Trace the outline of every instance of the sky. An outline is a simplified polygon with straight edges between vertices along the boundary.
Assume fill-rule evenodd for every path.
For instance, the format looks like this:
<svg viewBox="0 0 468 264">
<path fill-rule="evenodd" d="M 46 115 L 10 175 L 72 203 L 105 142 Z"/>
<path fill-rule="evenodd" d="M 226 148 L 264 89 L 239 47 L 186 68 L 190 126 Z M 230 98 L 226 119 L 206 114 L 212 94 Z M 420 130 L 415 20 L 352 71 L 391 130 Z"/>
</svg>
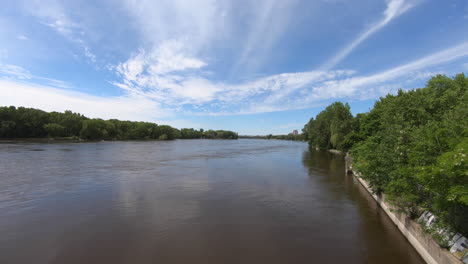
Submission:
<svg viewBox="0 0 468 264">
<path fill-rule="evenodd" d="M 62 0 L 20 0 L 2 2 L 0 10 L 0 106 L 24 106 L 50 111 L 72 110 L 94 118 L 148 121 L 177 127 L 232 130 L 244 135 L 285 134 L 301 127 L 329 104 L 336 101 L 349 102 L 353 114 L 367 112 L 380 97 L 397 91 L 424 87 L 431 76 L 438 74 L 450 76 L 463 72 L 468 73 L 468 0 L 462 0 L 244 0 Z"/>
</svg>

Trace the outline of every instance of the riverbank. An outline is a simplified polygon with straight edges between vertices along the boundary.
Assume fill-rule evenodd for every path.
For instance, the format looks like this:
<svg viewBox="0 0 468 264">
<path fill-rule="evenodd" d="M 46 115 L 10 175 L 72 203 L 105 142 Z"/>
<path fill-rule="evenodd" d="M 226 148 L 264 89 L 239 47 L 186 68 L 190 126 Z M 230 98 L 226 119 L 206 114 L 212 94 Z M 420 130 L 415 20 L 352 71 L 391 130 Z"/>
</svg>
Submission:
<svg viewBox="0 0 468 264">
<path fill-rule="evenodd" d="M 222 263 L 267 263 L 271 264 L 300 263 L 310 259 L 317 263 L 345 263 L 349 264 L 372 263 L 386 264 L 401 263 L 424 264 L 423 260 L 377 206 L 369 206 L 369 199 L 350 177 L 343 177 L 344 161 L 341 156 L 335 157 L 324 151 L 309 151 L 306 143 L 282 141 L 242 140 L 179 140 L 154 142 L 124 141 L 72 144 L 23 143 L 0 146 L 0 188 L 2 196 L 0 220 L 0 263 L 49 263 L 51 259 L 58 263 L 109 263 L 118 264 L 162 262 L 167 263 L 217 264 Z"/>
<path fill-rule="evenodd" d="M 112 141 L 160 141 L 183 140 L 236 140 L 238 139 L 215 138 L 207 138 L 187 139 L 178 138 L 176 139 L 137 139 L 129 140 L 131 139 L 121 140 L 116 139 L 106 140 L 92 140 L 77 138 L 0 138 L 0 144 L 3 143 L 78 143 L 89 142 Z"/>
<path fill-rule="evenodd" d="M 82 142 L 87 141 L 89 140 L 85 140 L 73 138 L 0 138 L 0 143 L 53 143 L 61 143 L 78 142 Z"/>
<path fill-rule="evenodd" d="M 384 194 L 379 195 L 373 194 L 368 182 L 363 179 L 357 172 L 353 170 L 351 159 L 348 155 L 345 159 L 346 163 L 345 169 L 347 174 L 352 174 L 374 199 L 392 221 L 415 249 L 428 264 L 457 264 L 468 263 L 468 260 L 465 255 L 465 261 L 460 260 L 447 250 L 439 246 L 430 235 L 425 232 L 419 223 L 410 218 L 409 216 L 399 211 L 387 202 Z"/>
</svg>

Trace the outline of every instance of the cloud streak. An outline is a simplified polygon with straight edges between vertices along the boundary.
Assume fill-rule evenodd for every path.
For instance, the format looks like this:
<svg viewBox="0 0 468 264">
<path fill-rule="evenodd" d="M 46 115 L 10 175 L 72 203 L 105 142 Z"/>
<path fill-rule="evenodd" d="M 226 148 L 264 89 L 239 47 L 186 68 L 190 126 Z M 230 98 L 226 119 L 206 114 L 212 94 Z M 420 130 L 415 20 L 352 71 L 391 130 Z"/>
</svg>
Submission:
<svg viewBox="0 0 468 264">
<path fill-rule="evenodd" d="M 253 13 L 255 13 L 255 18 L 242 50 L 242 51 L 233 66 L 230 74 L 231 78 L 240 72 L 251 71 L 262 65 L 266 57 L 270 55 L 271 49 L 287 30 L 290 20 L 297 2 L 296 0 L 283 1 L 267 0 L 257 1 L 252 2 L 255 7 L 251 7 Z"/>
<path fill-rule="evenodd" d="M 0 103 L 6 105 L 14 104 L 58 111 L 69 109 L 94 117 L 155 121 L 164 118 L 185 122 L 189 119 L 206 121 L 208 116 L 240 115 L 311 108 L 337 100 L 351 101 L 377 98 L 397 89 L 418 87 L 431 75 L 439 73 L 454 74 L 467 63 L 468 41 L 406 63 L 400 58 L 385 57 L 389 61 L 378 61 L 380 66 L 388 64 L 399 66 L 375 73 L 370 65 L 358 64 L 359 68 L 339 68 L 340 64 L 365 41 L 389 28 L 399 18 L 408 13 L 422 0 L 380 0 L 369 5 L 369 1 L 285 1 L 263 0 L 256 1 L 176 0 L 120 0 L 116 2 L 102 1 L 93 5 L 69 1 L 47 0 L 20 0 L 24 5 L 18 13 L 19 21 L 3 22 L 3 28 L 12 29 L 0 33 L 1 44 L 0 51 Z M 355 23 L 376 19 L 348 41 L 341 38 L 350 27 L 342 27 L 343 23 L 349 23 L 364 6 L 382 6 L 382 11 L 375 14 L 363 14 Z M 464 37 L 443 36 L 444 41 L 425 42 L 424 49 L 410 46 L 406 52 L 421 52 L 450 42 L 455 43 Z M 318 69 L 309 67 L 323 61 L 323 50 L 336 49 L 336 53 Z M 419 26 L 433 26 L 423 17 Z M 4 10 L 13 10 L 17 2 L 12 3 Z M 422 35 L 413 39 L 413 43 L 427 37 Z M 72 60 L 77 51 L 81 60 Z M 102 68 L 92 67 L 98 63 L 107 66 Z M 29 70 L 16 65 L 30 65 Z M 68 78 L 69 83 L 54 78 Z M 284 123 L 293 123 L 301 120 L 288 120 Z M 33 72 L 32 69 L 40 69 L 41 74 Z M 343 39 L 347 45 L 340 47 Z M 91 92 L 72 92 L 76 90 Z"/>
<path fill-rule="evenodd" d="M 0 98 L 0 105 L 7 106 L 11 105 L 18 106 L 26 106 L 40 109 L 48 111 L 60 111 L 71 110 L 79 112 L 89 117 L 97 117 L 107 119 L 117 118 L 127 120 L 155 121 L 157 118 L 168 117 L 167 112 L 161 110 L 156 103 L 146 98 L 131 96 L 116 97 L 106 98 L 47 86 L 34 84 L 29 82 L 23 82 L 11 80 L 0 80 L 0 91 L 2 95 Z"/>
<path fill-rule="evenodd" d="M 62 36 L 80 47 L 84 55 L 90 62 L 95 63 L 97 58 L 83 39 L 84 29 L 80 24 L 76 22 L 67 14 L 67 10 L 60 1 L 52 0 L 34 0 L 32 1 L 24 2 L 24 7 L 32 16 L 37 17 L 42 24 L 52 29 Z M 27 40 L 26 36 L 20 35 L 17 39 L 23 40 Z"/>
<path fill-rule="evenodd" d="M 344 70 L 314 71 L 278 74 L 260 78 L 242 83 L 232 84 L 220 81 L 216 82 L 197 74 L 204 65 L 200 60 L 192 59 L 197 63 L 179 64 L 181 68 L 167 67 L 159 68 L 158 59 L 149 59 L 156 64 L 148 63 L 138 59 L 138 55 L 116 68 L 128 70 L 122 71 L 123 83 L 114 83 L 131 94 L 137 94 L 168 105 L 197 104 L 196 108 L 189 108 L 179 107 L 180 111 L 195 114 L 219 115 L 236 114 L 246 114 L 308 108 L 326 100 L 334 100 L 346 98 L 356 98 L 365 99 L 376 98 L 398 88 L 403 88 L 425 79 L 439 71 L 431 71 L 435 67 L 468 57 L 468 41 L 455 46 L 385 71 L 370 75 L 356 75 L 356 71 Z M 194 70 L 193 74 L 179 74 L 188 70 Z M 151 71 L 152 68 L 157 69 L 164 69 L 159 71 Z"/>
<path fill-rule="evenodd" d="M 320 86 L 314 87 L 312 95 L 307 98 L 306 102 L 327 98 L 348 97 L 354 96 L 355 98 L 368 99 L 375 98 L 384 94 L 390 92 L 396 88 L 405 88 L 405 82 L 417 80 L 426 79 L 438 72 L 440 73 L 440 70 L 433 72 L 430 71 L 431 67 L 438 66 L 468 57 L 468 41 L 450 48 L 440 51 L 422 58 L 376 74 L 351 78 L 342 80 L 333 80 L 326 82 L 324 86 Z"/>
<path fill-rule="evenodd" d="M 390 23 L 390 22 L 406 12 L 416 5 L 415 1 L 408 0 L 387 0 L 386 3 L 387 5 L 385 10 L 381 19 L 375 23 L 370 26 L 367 30 L 362 33 L 355 39 L 322 65 L 320 68 L 322 70 L 328 70 L 333 68 L 341 61 L 347 56 L 358 46 L 372 35 L 380 30 Z"/>
<path fill-rule="evenodd" d="M 51 78 L 34 75 L 27 70 L 22 67 L 16 65 L 6 64 L 0 64 L 0 78 L 2 77 L 7 80 L 26 81 L 33 82 L 31 81 L 41 82 L 49 86 L 68 89 L 73 87 L 66 82 L 59 80 Z"/>
<path fill-rule="evenodd" d="M 436 72 L 441 72 L 436 68 L 458 61 L 465 62 L 468 57 L 468 41 L 422 58 L 376 74 L 359 76 L 353 71 L 317 71 L 277 74 L 242 83 L 234 84 L 214 82 L 202 77 L 188 77 L 184 79 L 174 73 L 191 69 L 192 63 L 188 63 L 186 67 L 156 67 L 163 75 L 156 74 L 157 84 L 177 86 L 167 88 L 171 93 L 159 87 L 146 90 L 132 86 L 125 87 L 123 96 L 105 97 L 91 95 L 57 87 L 61 87 L 62 81 L 36 76 L 23 68 L 13 65 L 0 65 L 0 105 L 10 105 L 34 107 L 50 111 L 59 111 L 70 110 L 82 113 L 90 117 L 111 118 L 148 121 L 156 121 L 162 118 L 172 118 L 178 114 L 213 116 L 250 114 L 308 108 L 321 105 L 328 100 L 355 99 L 372 99 L 394 91 L 398 88 L 414 88 L 414 81 L 426 80 Z M 142 68 L 138 66 L 124 68 L 132 73 L 124 73 L 121 77 L 132 79 L 132 83 L 136 84 L 150 77 L 147 72 L 154 65 L 150 63 Z M 196 102 L 200 103 L 197 107 L 185 108 L 177 106 L 176 102 Z M 35 84 L 35 79 L 41 78 L 49 83 L 43 85 Z M 208 97 L 206 89 L 212 89 Z M 155 59 L 156 66 L 160 60 Z"/>
<path fill-rule="evenodd" d="M 30 39 L 24 35 L 20 34 L 21 35 L 17 35 L 16 38 L 19 40 L 21 40 L 26 41 Z"/>
</svg>

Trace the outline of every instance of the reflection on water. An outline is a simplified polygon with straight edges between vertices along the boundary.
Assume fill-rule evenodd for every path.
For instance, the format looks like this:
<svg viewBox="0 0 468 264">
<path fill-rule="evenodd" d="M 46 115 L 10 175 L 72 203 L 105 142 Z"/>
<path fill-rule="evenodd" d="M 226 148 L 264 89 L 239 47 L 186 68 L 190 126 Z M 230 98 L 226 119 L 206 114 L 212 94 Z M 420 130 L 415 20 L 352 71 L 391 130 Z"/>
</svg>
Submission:
<svg viewBox="0 0 468 264">
<path fill-rule="evenodd" d="M 170 142 L 108 142 L 71 144 L 0 144 L 0 263 L 304 263 L 423 263 L 416 253 L 361 186 L 351 177 L 345 175 L 343 158 L 326 152 L 309 151 L 305 143 L 281 141 L 253 140 L 224 141 L 220 140 L 179 140 Z"/>
</svg>

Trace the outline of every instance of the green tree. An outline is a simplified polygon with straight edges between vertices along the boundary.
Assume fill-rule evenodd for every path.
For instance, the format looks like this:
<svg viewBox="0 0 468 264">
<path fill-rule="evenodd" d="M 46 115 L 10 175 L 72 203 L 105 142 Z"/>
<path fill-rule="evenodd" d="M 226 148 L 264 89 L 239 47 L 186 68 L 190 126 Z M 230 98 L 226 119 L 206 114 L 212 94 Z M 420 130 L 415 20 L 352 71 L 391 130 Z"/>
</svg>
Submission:
<svg viewBox="0 0 468 264">
<path fill-rule="evenodd" d="M 82 128 L 80 133 L 80 137 L 84 139 L 94 140 L 103 139 L 108 139 L 108 132 L 106 129 L 106 123 L 104 120 L 100 119 L 90 119 L 88 120 L 84 120 L 82 126 Z"/>
<path fill-rule="evenodd" d="M 304 127 L 303 131 L 307 133 L 305 138 L 309 139 L 309 143 L 313 146 L 316 146 L 323 149 L 333 149 L 345 150 L 346 145 L 344 144 L 346 136 L 352 131 L 352 127 L 353 117 L 350 111 L 350 107 L 347 103 L 335 102 L 327 107 L 327 108 L 318 114 L 315 118 L 311 118 L 309 122 Z"/>
<path fill-rule="evenodd" d="M 49 123 L 44 125 L 44 129 L 45 129 L 49 137 L 61 137 L 65 136 L 65 127 L 55 123 Z"/>
</svg>

